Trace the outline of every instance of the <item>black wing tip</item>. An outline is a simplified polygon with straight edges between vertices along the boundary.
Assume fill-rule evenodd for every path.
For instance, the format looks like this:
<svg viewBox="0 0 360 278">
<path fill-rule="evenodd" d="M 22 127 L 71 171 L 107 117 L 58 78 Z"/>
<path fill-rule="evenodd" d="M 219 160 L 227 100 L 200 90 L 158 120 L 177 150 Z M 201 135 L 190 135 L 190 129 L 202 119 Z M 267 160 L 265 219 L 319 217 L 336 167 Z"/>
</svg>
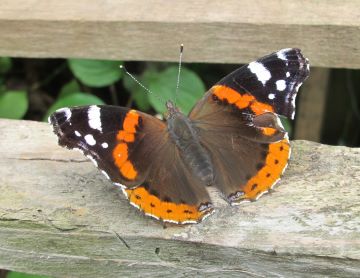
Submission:
<svg viewBox="0 0 360 278">
<path fill-rule="evenodd" d="M 70 108 L 61 108 L 52 113 L 48 118 L 48 122 L 52 127 L 53 132 L 58 138 L 58 144 L 63 147 L 70 149 L 74 148 L 70 146 L 68 141 L 65 135 L 66 124 L 69 123 L 69 120 L 71 116 L 71 112 Z"/>
<path fill-rule="evenodd" d="M 286 48 L 278 51 L 273 54 L 278 58 L 283 60 L 287 62 L 287 64 L 292 65 L 293 68 L 297 68 L 294 78 L 294 83 L 291 90 L 289 94 L 290 96 L 290 102 L 289 107 L 286 112 L 285 110 L 283 115 L 293 120 L 295 117 L 295 100 L 299 89 L 305 80 L 309 77 L 310 71 L 310 64 L 309 59 L 304 56 L 300 48 Z"/>
<path fill-rule="evenodd" d="M 304 56 L 301 49 L 299 48 L 286 48 L 278 51 L 273 54 L 276 54 L 278 58 L 285 60 L 287 60 L 290 62 L 294 61 L 299 63 L 299 69 L 304 72 L 305 79 L 309 74 L 310 70 L 310 66 L 309 59 Z"/>
<path fill-rule="evenodd" d="M 52 127 L 53 133 L 57 135 L 59 137 L 61 130 L 60 125 L 57 118 L 58 118 L 57 116 L 57 112 L 55 112 L 51 114 L 48 118 L 48 122 Z"/>
</svg>

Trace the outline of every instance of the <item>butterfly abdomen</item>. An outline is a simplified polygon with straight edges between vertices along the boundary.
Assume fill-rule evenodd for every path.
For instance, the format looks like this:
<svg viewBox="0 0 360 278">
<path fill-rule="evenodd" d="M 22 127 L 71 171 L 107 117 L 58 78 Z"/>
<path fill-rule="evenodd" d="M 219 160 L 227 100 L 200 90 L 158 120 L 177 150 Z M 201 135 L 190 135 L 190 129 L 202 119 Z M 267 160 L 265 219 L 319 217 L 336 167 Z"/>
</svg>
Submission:
<svg viewBox="0 0 360 278">
<path fill-rule="evenodd" d="M 184 164 L 188 166 L 191 170 L 205 185 L 209 185 L 213 184 L 214 176 L 214 172 L 212 162 L 210 157 L 208 153 L 204 147 L 200 144 L 199 140 L 198 135 L 195 129 L 188 118 L 179 112 L 171 115 L 167 120 L 169 133 L 172 140 L 175 144 L 179 150 L 182 158 L 184 160 Z"/>
</svg>

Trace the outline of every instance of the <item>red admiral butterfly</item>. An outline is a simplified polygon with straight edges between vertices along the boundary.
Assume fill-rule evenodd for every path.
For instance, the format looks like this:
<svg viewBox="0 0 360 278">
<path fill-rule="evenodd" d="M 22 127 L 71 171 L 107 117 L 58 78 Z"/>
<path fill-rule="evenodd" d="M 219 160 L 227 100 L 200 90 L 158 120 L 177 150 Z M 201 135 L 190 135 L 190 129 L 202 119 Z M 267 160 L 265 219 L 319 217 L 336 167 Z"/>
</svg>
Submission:
<svg viewBox="0 0 360 278">
<path fill-rule="evenodd" d="M 231 205 L 235 205 L 245 200 L 256 200 L 274 186 L 286 168 L 290 153 L 290 147 L 288 137 L 279 119 L 278 114 L 294 119 L 296 94 L 303 81 L 309 76 L 309 64 L 298 49 L 283 49 L 237 69 L 214 85 L 195 106 L 187 117 L 170 101 L 166 103 L 168 114 L 165 122 L 145 113 L 123 107 L 109 106 L 89 106 L 60 109 L 50 116 L 49 121 L 53 126 L 60 145 L 72 149 L 78 149 L 91 159 L 104 175 L 116 185 L 120 186 L 130 203 L 148 215 L 160 220 L 179 224 L 199 222 L 212 213 L 214 209 L 206 189 L 208 185 L 216 186 Z"/>
</svg>

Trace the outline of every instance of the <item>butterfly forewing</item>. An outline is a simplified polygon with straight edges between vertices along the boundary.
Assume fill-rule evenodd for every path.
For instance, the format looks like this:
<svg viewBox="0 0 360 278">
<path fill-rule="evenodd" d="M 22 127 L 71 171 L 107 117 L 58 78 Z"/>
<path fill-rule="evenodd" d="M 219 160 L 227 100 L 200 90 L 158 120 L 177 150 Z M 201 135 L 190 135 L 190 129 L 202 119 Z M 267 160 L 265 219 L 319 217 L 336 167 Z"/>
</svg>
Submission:
<svg viewBox="0 0 360 278">
<path fill-rule="evenodd" d="M 295 98 L 299 87 L 309 74 L 309 65 L 307 59 L 303 57 L 299 49 L 283 49 L 244 66 L 225 77 L 209 90 L 193 109 L 189 116 L 197 129 L 201 143 L 209 150 L 214 164 L 215 178 L 214 183 L 223 193 L 230 203 L 236 204 L 244 200 L 254 200 L 273 187 L 279 179 L 287 165 L 290 154 L 290 147 L 287 134 L 284 130 L 277 114 L 283 115 L 293 118 L 295 109 Z"/>
<path fill-rule="evenodd" d="M 239 92 L 247 92 L 254 96 L 261 103 L 270 105 L 277 114 L 283 115 L 292 119 L 294 118 L 295 104 L 295 99 L 299 88 L 302 84 L 309 74 L 309 65 L 308 61 L 301 53 L 299 49 L 284 49 L 264 57 L 256 61 L 250 63 L 244 66 L 225 77 L 216 84 L 225 86 Z"/>
<path fill-rule="evenodd" d="M 151 116 L 141 112 L 121 107 L 109 106 L 86 106 L 73 108 L 63 108 L 54 113 L 49 119 L 59 139 L 59 144 L 70 149 L 78 149 L 91 159 L 104 175 L 116 185 L 121 186 L 130 203 L 152 217 L 165 221 L 177 223 L 189 223 L 198 222 L 211 212 L 212 208 L 207 191 L 200 184 L 196 177 L 192 175 L 180 159 L 175 146 L 169 139 L 165 123 Z"/>
</svg>

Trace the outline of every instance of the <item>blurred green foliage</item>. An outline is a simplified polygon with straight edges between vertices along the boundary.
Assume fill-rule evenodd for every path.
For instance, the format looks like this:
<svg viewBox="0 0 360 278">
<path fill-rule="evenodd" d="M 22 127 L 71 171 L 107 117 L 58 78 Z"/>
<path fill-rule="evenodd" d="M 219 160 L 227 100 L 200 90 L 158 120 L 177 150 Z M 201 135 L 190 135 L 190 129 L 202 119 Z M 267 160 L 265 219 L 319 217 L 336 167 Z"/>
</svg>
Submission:
<svg viewBox="0 0 360 278">
<path fill-rule="evenodd" d="M 8 90 L 5 85 L 5 76 L 9 71 L 12 67 L 12 62 L 11 58 L 5 57 L 0 57 L 0 118 L 19 119 L 23 118 L 28 108 L 28 99 L 26 91 L 22 90 Z"/>
<path fill-rule="evenodd" d="M 280 120 L 284 128 L 289 134 L 290 138 L 291 137 L 293 130 L 291 122 L 288 118 L 281 116 L 280 115 Z"/>
<path fill-rule="evenodd" d="M 0 75 L 2 75 L 8 72 L 11 68 L 12 67 L 12 63 L 11 58 L 7 57 L 0 57 Z"/>
<path fill-rule="evenodd" d="M 26 91 L 18 90 L 2 90 L 4 91 L 0 91 L 0 117 L 2 118 L 17 119 L 22 119 L 26 112 L 28 108 L 28 100 Z"/>
<path fill-rule="evenodd" d="M 12 272 L 9 272 L 6 276 L 6 278 L 46 278 L 49 276 L 45 276 L 29 274 L 17 272 L 10 271 Z"/>
<path fill-rule="evenodd" d="M 205 86 L 199 76 L 194 72 L 184 67 L 183 66 L 181 73 L 181 80 L 179 88 L 179 95 L 176 103 L 177 105 L 183 113 L 188 114 L 197 101 L 202 97 L 205 91 Z M 154 92 L 165 100 L 173 100 L 174 102 L 176 89 L 178 71 L 178 67 L 172 66 L 164 70 L 164 71 L 153 73 L 152 77 L 147 85 L 150 90 Z M 158 113 L 162 113 L 166 112 L 166 108 L 163 102 L 153 94 L 149 94 L 149 100 L 153 107 Z"/>
<path fill-rule="evenodd" d="M 47 121 L 47 118 L 54 112 L 59 109 L 64 107 L 68 107 L 86 105 L 92 105 L 90 104 L 100 105 L 105 104 L 101 99 L 93 95 L 80 92 L 74 92 L 72 93 L 59 98 L 58 99 L 48 110 L 44 117 L 44 121 Z"/>
<path fill-rule="evenodd" d="M 140 86 L 129 76 L 125 76 L 124 81 L 124 86 L 131 92 L 135 102 L 139 109 L 146 111 L 151 107 L 158 113 L 162 114 L 166 112 L 166 107 L 164 102 L 168 100 L 175 100 L 176 87 L 178 71 L 178 67 L 174 66 L 170 66 L 163 70 L 149 69 L 140 76 L 135 77 L 153 93 L 146 93 L 144 89 Z M 177 106 L 186 114 L 188 114 L 192 108 L 205 92 L 205 85 L 196 73 L 184 67 L 182 69 L 179 90 L 177 100 Z"/>
<path fill-rule="evenodd" d="M 62 87 L 58 96 L 58 98 L 63 98 L 70 95 L 75 92 L 81 92 L 81 89 L 78 82 L 77 82 L 75 78 L 67 83 Z"/>
<path fill-rule="evenodd" d="M 88 60 L 81 59 L 69 59 L 68 62 L 69 67 L 74 76 L 83 84 L 87 86 L 96 88 L 99 87 L 103 87 L 112 85 L 121 79 L 123 75 L 119 67 L 122 62 L 114 61 Z M 92 94 L 83 92 L 79 84 L 75 78 L 62 87 L 57 99 L 50 107 L 42 120 L 46 121 L 50 114 L 60 108 L 65 107 L 88 105 L 94 104 L 99 105 L 105 104 L 105 102 L 100 98 Z"/>
<path fill-rule="evenodd" d="M 132 74 L 138 81 L 151 91 L 150 93 L 135 81 L 131 76 L 124 74 L 124 70 L 120 69 L 122 62 L 118 61 L 75 59 L 68 59 L 66 63 L 61 65 L 52 72 L 45 72 L 46 76 L 36 84 L 35 89 L 50 84 L 47 94 L 53 99 L 50 104 L 44 107 L 41 118 L 46 121 L 49 115 L 59 108 L 94 104 L 99 105 L 105 104 L 118 105 L 121 98 L 121 105 L 133 106 L 142 111 L 162 114 L 166 112 L 165 101 L 176 99 L 176 103 L 182 112 L 188 114 L 197 101 L 201 98 L 206 90 L 206 86 L 197 73 L 185 66 L 182 67 L 178 95 L 175 97 L 178 72 L 178 66 L 171 64 L 145 64 L 145 69 L 141 70 L 139 74 Z M 2 57 L 0 61 L 0 118 L 21 119 L 25 116 L 31 119 L 28 114 L 30 96 L 38 93 L 31 84 L 25 89 L 14 89 L 6 85 L 9 73 L 13 67 L 12 58 Z M 51 82 L 65 69 L 69 77 L 62 83 L 60 89 L 51 87 Z M 287 131 L 291 131 L 291 122 L 285 119 L 281 119 Z M 201 67 L 209 71 L 208 66 Z M 196 65 L 192 66 L 196 70 Z"/>
<path fill-rule="evenodd" d="M 82 82 L 87 85 L 91 87 L 102 87 L 111 85 L 117 81 L 121 79 L 123 71 L 118 67 L 121 65 L 121 62 L 115 61 L 90 60 L 80 59 L 69 59 L 68 62 L 70 68 L 73 74 Z"/>
<path fill-rule="evenodd" d="M 131 96 L 133 99 L 138 108 L 143 111 L 147 111 L 151 108 L 151 104 L 150 104 L 148 95 L 142 87 L 133 80 L 130 76 L 126 75 L 125 75 L 123 79 L 123 84 L 126 89 L 130 92 L 131 92 Z M 140 82 L 145 85 L 150 83 L 153 77 L 153 71 L 149 70 L 145 71 L 143 75 L 138 77 L 139 82 Z"/>
</svg>

